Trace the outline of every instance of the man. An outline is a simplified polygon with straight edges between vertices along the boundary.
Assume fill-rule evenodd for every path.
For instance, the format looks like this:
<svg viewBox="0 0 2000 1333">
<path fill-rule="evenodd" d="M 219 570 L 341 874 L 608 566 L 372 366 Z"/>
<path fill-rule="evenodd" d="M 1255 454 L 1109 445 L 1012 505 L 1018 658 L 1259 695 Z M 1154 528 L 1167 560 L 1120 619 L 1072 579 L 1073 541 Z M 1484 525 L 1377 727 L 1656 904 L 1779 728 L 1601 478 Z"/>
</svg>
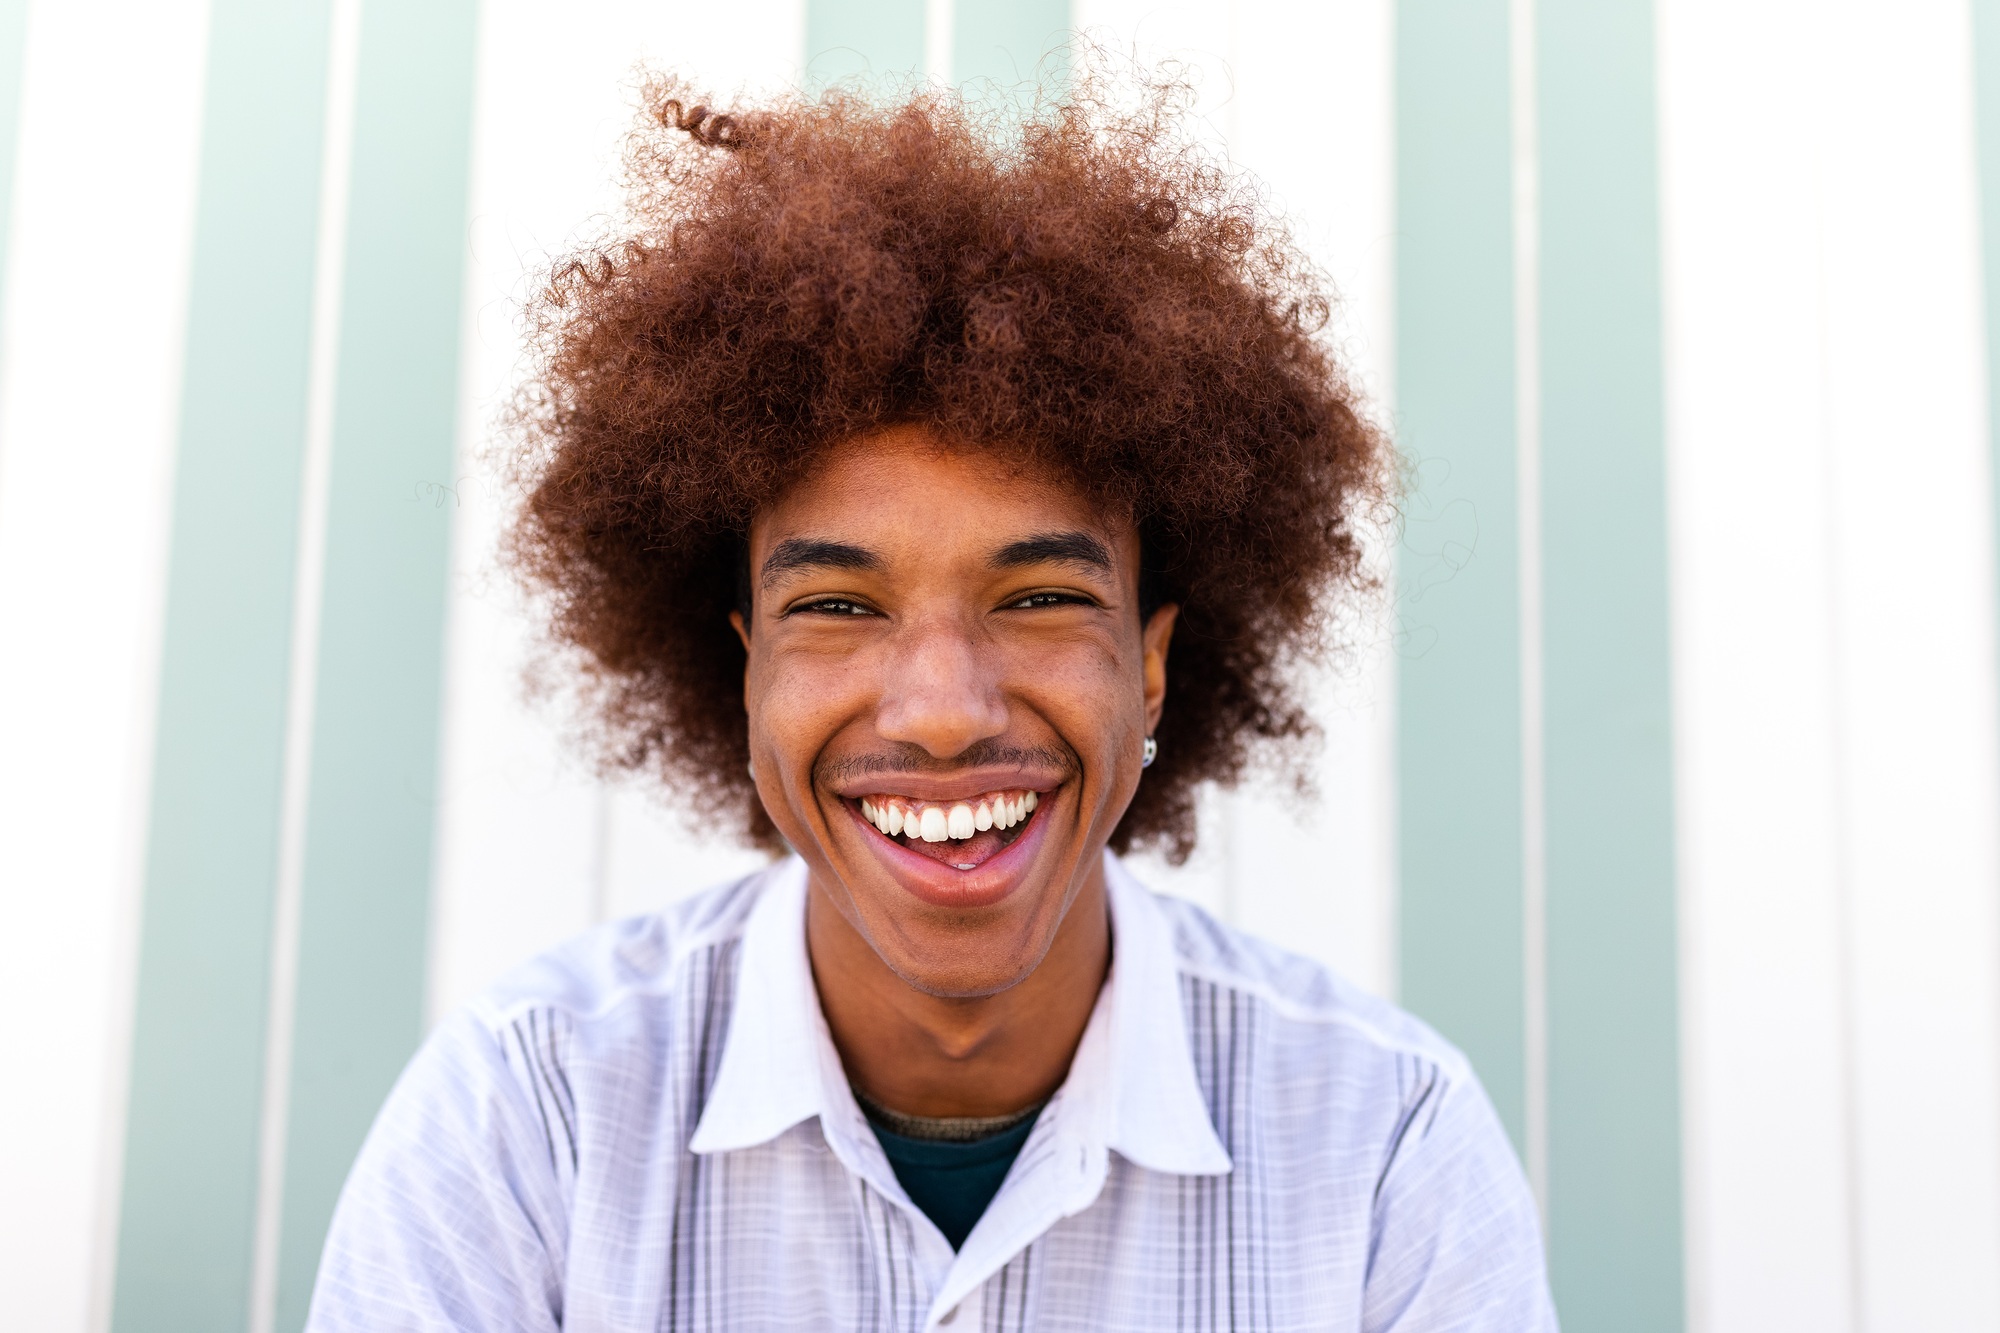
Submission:
<svg viewBox="0 0 2000 1333">
<path fill-rule="evenodd" d="M 1196 783 L 1233 781 L 1260 754 L 1283 762 L 1309 730 L 1288 667 L 1317 646 L 1342 591 L 1362 584 L 1356 528 L 1385 497 L 1388 455 L 1320 341 L 1327 299 L 1279 227 L 1175 139 L 1172 88 L 1119 115 L 1089 82 L 1013 139 L 936 94 L 884 108 L 845 95 L 720 117 L 662 85 L 630 158 L 636 195 L 628 234 L 557 271 L 537 312 L 540 360 L 519 414 L 528 497 L 512 546 L 597 704 L 608 755 L 658 774 L 694 817 L 792 854 L 758 876 L 582 938 L 520 972 L 434 1034 L 392 1096 L 354 1169 L 331 1232 L 310 1322 L 313 1329 L 1552 1329 L 1535 1209 L 1498 1122 L 1464 1059 L 1422 1025 L 1306 963 L 1141 888 L 1114 854 L 1139 842 L 1187 853 Z"/>
</svg>

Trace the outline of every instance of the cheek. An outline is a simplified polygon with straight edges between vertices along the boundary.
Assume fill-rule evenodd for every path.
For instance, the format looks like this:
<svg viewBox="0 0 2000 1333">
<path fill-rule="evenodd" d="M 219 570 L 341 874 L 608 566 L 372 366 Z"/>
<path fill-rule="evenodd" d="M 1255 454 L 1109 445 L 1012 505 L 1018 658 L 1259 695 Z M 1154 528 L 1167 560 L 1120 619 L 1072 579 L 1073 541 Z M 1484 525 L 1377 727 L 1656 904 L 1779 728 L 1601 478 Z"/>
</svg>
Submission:
<svg viewBox="0 0 2000 1333">
<path fill-rule="evenodd" d="M 1019 676 L 1022 694 L 1081 755 L 1101 761 L 1115 750 L 1135 727 L 1143 727 L 1144 683 L 1136 653 L 1128 659 L 1114 647 L 1095 643 L 1078 645 L 1075 651 L 1046 655 Z"/>
<path fill-rule="evenodd" d="M 752 734 L 780 753 L 803 760 L 816 753 L 865 700 L 866 675 L 857 661 L 831 662 L 822 657 L 786 653 L 781 650 L 753 663 L 745 698 Z"/>
</svg>

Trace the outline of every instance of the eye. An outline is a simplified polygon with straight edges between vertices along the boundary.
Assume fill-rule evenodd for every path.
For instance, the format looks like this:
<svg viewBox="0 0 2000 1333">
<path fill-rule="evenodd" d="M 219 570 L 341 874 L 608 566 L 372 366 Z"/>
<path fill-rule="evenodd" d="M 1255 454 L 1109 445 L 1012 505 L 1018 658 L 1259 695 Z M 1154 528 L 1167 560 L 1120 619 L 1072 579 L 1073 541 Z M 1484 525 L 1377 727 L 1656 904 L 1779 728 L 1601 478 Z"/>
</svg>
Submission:
<svg viewBox="0 0 2000 1333">
<path fill-rule="evenodd" d="M 877 614 L 873 609 L 851 599 L 839 598 L 824 598 L 819 600 L 807 602 L 793 608 L 792 614 L 804 613 L 835 617 L 847 617 L 870 616 Z"/>
<path fill-rule="evenodd" d="M 1068 605 L 1091 605 L 1090 599 L 1076 594 L 1057 592 L 1036 592 L 1025 596 L 1007 605 L 1009 609 L 1032 609 Z"/>
</svg>

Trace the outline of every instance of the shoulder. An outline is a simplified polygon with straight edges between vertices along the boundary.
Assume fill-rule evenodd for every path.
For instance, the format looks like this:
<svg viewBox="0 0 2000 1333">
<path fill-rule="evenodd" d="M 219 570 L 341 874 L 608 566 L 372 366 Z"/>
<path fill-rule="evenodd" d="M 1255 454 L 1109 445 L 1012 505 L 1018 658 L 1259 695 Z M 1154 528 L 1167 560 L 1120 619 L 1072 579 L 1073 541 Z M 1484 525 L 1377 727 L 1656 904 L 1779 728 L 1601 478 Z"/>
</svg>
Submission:
<svg viewBox="0 0 2000 1333">
<path fill-rule="evenodd" d="M 1188 987 L 1212 987 L 1256 1005 L 1287 1037 L 1325 1049 L 1342 1048 L 1349 1058 L 1363 1052 L 1385 1061 L 1415 1061 L 1432 1066 L 1449 1079 L 1470 1079 L 1471 1069 L 1462 1053 L 1427 1024 L 1387 1000 L 1359 988 L 1326 965 L 1229 926 L 1191 902 L 1157 894 L 1149 895 L 1168 923 L 1180 976 Z"/>
<path fill-rule="evenodd" d="M 1547 1308 L 1536 1210 L 1514 1148 L 1466 1056 L 1421 1020 L 1316 962 L 1228 926 L 1191 903 L 1155 895 L 1152 900 L 1169 925 L 1198 1077 L 1209 1093 L 1234 1083 L 1267 1132 L 1262 1152 L 1292 1174 L 1361 1182 L 1376 1246 L 1371 1295 L 1426 1290 L 1425 1299 L 1460 1309 L 1497 1299 L 1508 1309 Z"/>
<path fill-rule="evenodd" d="M 405 1070 L 374 1123 L 342 1193 L 330 1233 L 315 1299 L 314 1327 L 408 1327 L 413 1309 L 428 1327 L 465 1327 L 467 1309 L 479 1308 L 495 1326 L 558 1328 L 578 1180 L 608 1161 L 655 1153 L 653 1133 L 677 1143 L 679 1124 L 660 1099 L 686 1072 L 685 1016 L 729 992 L 735 944 L 770 871 L 698 895 L 665 911 L 589 930 L 513 971 L 437 1026 Z"/>
<path fill-rule="evenodd" d="M 612 922 L 581 934 L 513 970 L 437 1027 L 407 1069 L 383 1119 L 494 1121 L 539 1146 L 566 1186 L 592 1133 L 647 1110 L 642 1103 L 685 1075 L 691 1046 L 726 1022 L 738 945 L 751 910 L 777 866 L 696 895 L 657 913 Z"/>
<path fill-rule="evenodd" d="M 1179 981 L 1186 1032 L 1199 1081 L 1212 1099 L 1233 1087 L 1264 1113 L 1298 1131 L 1291 1151 L 1381 1154 L 1380 1167 L 1440 1127 L 1448 1140 L 1468 1132 L 1481 1153 L 1499 1152 L 1503 1143 L 1484 1090 L 1464 1054 L 1425 1023 L 1389 1001 L 1361 989 L 1327 966 L 1227 925 L 1192 903 L 1148 892 L 1147 898 L 1163 920 Z"/>
</svg>

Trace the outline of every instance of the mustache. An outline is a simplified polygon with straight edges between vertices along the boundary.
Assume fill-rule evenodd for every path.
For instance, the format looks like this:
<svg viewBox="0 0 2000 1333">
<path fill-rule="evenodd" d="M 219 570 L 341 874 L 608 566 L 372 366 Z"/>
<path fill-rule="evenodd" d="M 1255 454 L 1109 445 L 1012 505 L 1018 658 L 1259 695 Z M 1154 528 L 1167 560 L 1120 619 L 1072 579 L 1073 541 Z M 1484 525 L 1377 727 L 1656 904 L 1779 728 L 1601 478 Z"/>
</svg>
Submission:
<svg viewBox="0 0 2000 1333">
<path fill-rule="evenodd" d="M 976 742 L 958 755 L 940 761 L 914 743 L 892 743 L 888 749 L 868 753 L 821 758 L 814 766 L 815 781 L 831 784 L 887 774 L 945 775 L 971 768 L 1008 766 L 1058 773 L 1064 781 L 1080 771 L 1081 763 L 1074 751 L 1066 747 L 1010 745 L 992 740 Z"/>
</svg>

